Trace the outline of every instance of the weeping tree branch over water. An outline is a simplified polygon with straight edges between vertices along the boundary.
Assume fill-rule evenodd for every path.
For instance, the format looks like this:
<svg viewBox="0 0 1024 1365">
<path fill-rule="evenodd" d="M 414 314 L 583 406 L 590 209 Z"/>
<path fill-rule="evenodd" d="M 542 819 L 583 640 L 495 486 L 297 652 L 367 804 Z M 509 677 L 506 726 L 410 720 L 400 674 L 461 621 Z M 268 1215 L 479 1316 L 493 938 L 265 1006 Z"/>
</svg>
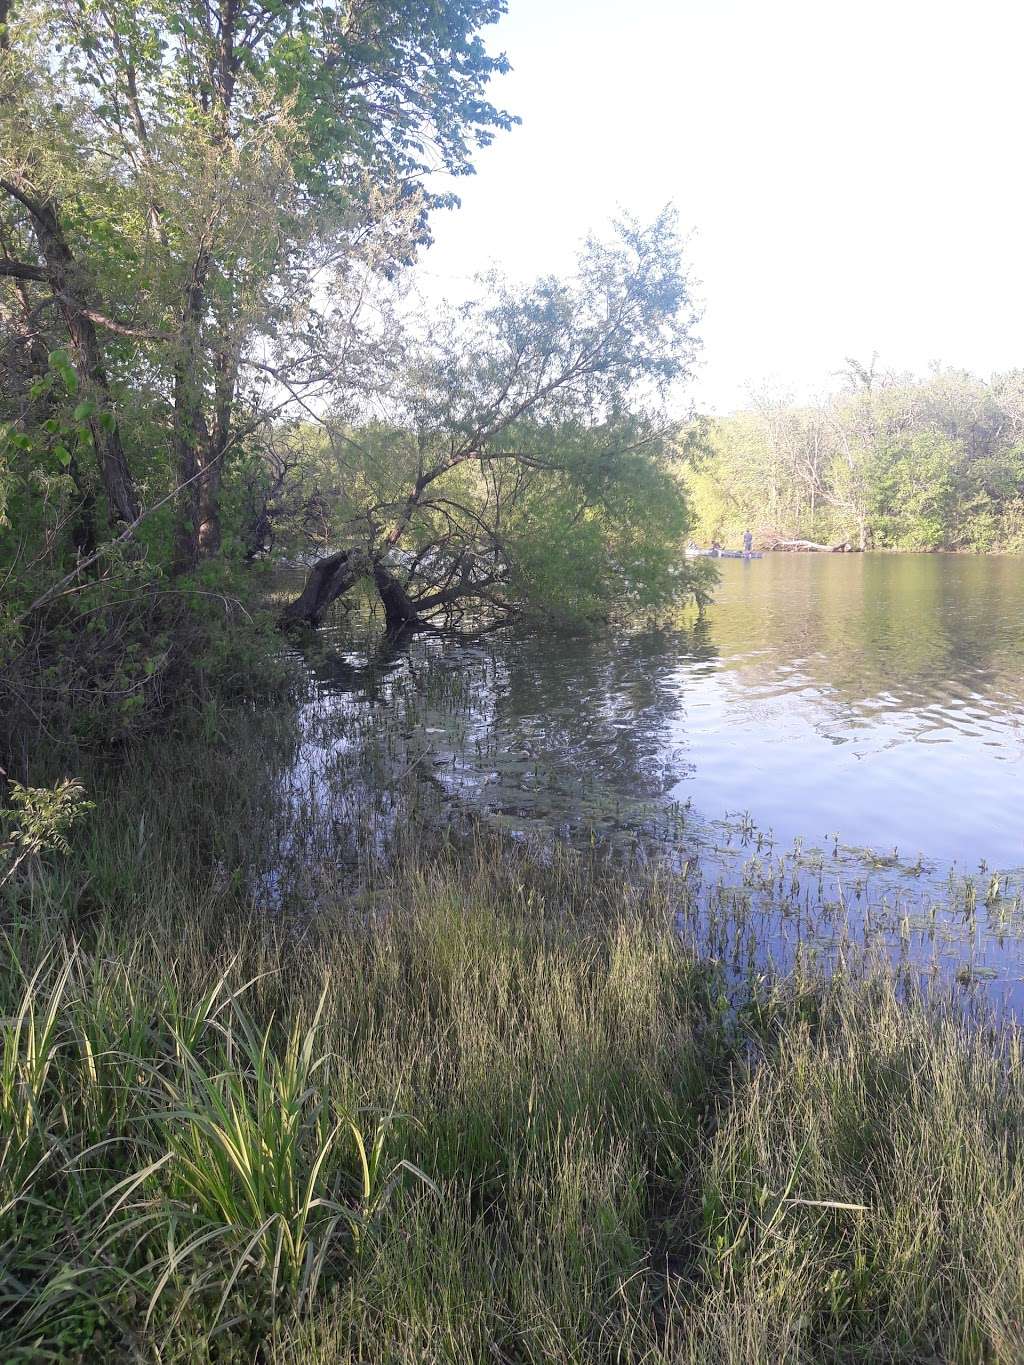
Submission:
<svg viewBox="0 0 1024 1365">
<path fill-rule="evenodd" d="M 588 241 L 572 279 L 545 278 L 522 290 L 494 277 L 483 280 L 483 301 L 460 308 L 410 349 L 392 420 L 366 425 L 346 439 L 357 448 L 343 533 L 351 542 L 315 563 L 303 592 L 284 612 L 284 622 L 317 624 L 333 602 L 362 577 L 374 578 L 391 628 L 474 599 L 509 606 L 531 601 L 577 615 L 622 600 L 660 606 L 694 587 L 677 551 L 688 526 L 686 503 L 673 464 L 676 431 L 662 407 L 670 386 L 687 376 L 695 353 L 694 314 L 671 210 L 647 227 L 620 222 L 610 242 Z"/>
</svg>

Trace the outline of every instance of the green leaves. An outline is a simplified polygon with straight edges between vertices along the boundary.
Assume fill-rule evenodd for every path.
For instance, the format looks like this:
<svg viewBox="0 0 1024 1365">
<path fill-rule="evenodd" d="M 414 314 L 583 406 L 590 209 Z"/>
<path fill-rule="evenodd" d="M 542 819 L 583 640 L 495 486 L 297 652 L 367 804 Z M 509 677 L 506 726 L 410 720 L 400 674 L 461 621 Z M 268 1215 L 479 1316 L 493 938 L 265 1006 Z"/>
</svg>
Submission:
<svg viewBox="0 0 1024 1365">
<path fill-rule="evenodd" d="M 94 806 L 86 800 L 83 787 L 77 779 L 65 778 L 51 788 L 26 787 L 11 780 L 8 785 L 8 801 L 10 809 L 3 817 L 5 833 L 0 843 L 0 888 L 10 880 L 25 859 L 50 851 L 66 854 L 71 850 L 66 836 L 73 825 Z"/>
<path fill-rule="evenodd" d="M 74 367 L 66 352 L 61 348 L 50 353 L 48 360 L 49 367 L 61 380 L 68 394 L 73 396 L 78 391 L 78 378 Z"/>
<path fill-rule="evenodd" d="M 699 462 L 689 461 L 686 475 L 705 542 L 715 537 L 736 543 L 746 525 L 765 534 L 833 545 L 846 540 L 862 548 L 934 549 L 1016 549 L 1022 545 L 1021 512 L 1024 483 L 1015 446 L 1024 378 L 1018 373 L 994 376 L 988 383 L 955 369 L 938 369 L 928 378 L 878 373 L 850 361 L 852 376 L 846 389 L 803 407 L 767 390 L 754 395 L 750 409 L 714 421 L 707 448 Z"/>
<path fill-rule="evenodd" d="M 12 451 L 31 456 L 33 452 L 44 460 L 48 451 L 65 471 L 71 467 L 76 447 L 92 447 L 91 423 L 95 420 L 103 430 L 110 431 L 115 426 L 115 417 L 108 411 L 100 411 L 97 402 L 90 398 L 76 403 L 69 421 L 65 412 L 58 408 L 54 415 L 39 423 L 38 427 L 21 430 L 12 425 L 0 428 L 0 445 Z M 64 351 L 55 351 L 48 357 L 51 373 L 33 386 L 32 395 L 36 399 L 53 394 L 55 383 L 67 389 L 77 384 L 77 377 Z"/>
</svg>

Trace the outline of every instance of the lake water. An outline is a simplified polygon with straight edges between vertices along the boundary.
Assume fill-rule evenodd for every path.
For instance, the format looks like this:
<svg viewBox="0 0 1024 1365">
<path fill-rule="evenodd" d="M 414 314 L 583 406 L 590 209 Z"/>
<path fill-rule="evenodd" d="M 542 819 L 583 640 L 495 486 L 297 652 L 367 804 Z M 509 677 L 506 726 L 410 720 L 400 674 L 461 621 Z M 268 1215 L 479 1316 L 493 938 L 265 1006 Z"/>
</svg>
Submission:
<svg viewBox="0 0 1024 1365">
<path fill-rule="evenodd" d="M 706 659 L 682 652 L 668 673 L 677 705 L 672 731 L 693 767 L 674 791 L 692 790 L 695 802 L 712 812 L 744 810 L 781 837 L 820 840 L 838 832 L 844 841 L 883 850 L 1016 869 L 1024 859 L 1024 560 L 1007 557 L 774 555 L 752 563 L 725 562 L 720 591 L 699 639 Z"/>
<path fill-rule="evenodd" d="M 1024 559 L 1010 557 L 773 555 L 758 561 L 721 561 L 721 585 L 704 616 L 684 615 L 673 628 L 621 630 L 580 637 L 507 628 L 473 638 L 443 633 L 419 635 L 397 652 L 353 644 L 351 634 L 329 632 L 314 666 L 317 685 L 306 712 L 313 753 L 319 724 L 339 712 L 389 720 L 391 757 L 404 771 L 410 765 L 448 801 L 513 829 L 630 840 L 681 865 L 700 858 L 703 896 L 743 895 L 762 940 L 784 959 L 794 951 L 781 880 L 809 906 L 816 895 L 841 908 L 843 925 L 814 933 L 824 945 L 874 924 L 885 943 L 920 957 L 922 935 L 934 959 L 975 979 L 996 977 L 1016 999 L 1023 968 L 1019 874 L 1024 862 Z M 948 910 L 954 893 L 966 907 L 964 917 Z M 298 785 L 309 783 L 309 754 Z"/>
</svg>

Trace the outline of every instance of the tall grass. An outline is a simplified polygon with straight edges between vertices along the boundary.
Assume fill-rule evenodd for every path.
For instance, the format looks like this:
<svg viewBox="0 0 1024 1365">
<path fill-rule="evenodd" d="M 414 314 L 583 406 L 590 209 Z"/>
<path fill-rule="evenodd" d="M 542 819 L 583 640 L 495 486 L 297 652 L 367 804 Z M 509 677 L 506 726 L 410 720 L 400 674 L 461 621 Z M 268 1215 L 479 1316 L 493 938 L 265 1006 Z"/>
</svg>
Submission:
<svg viewBox="0 0 1024 1365">
<path fill-rule="evenodd" d="M 165 737 L 144 763 L 85 774 L 99 813 L 65 861 L 7 892 L 0 966 L 0 1356 L 6 1360 L 511 1362 L 1012 1361 L 1024 1358 L 1024 1086 L 1019 1033 L 878 972 L 757 985 L 741 998 L 679 938 L 675 925 L 684 884 L 656 876 L 629 882 L 597 858 L 474 835 L 401 853 L 314 917 L 253 892 L 262 844 L 279 818 L 274 776 L 295 741 L 285 718 L 208 716 L 209 735 Z"/>
</svg>

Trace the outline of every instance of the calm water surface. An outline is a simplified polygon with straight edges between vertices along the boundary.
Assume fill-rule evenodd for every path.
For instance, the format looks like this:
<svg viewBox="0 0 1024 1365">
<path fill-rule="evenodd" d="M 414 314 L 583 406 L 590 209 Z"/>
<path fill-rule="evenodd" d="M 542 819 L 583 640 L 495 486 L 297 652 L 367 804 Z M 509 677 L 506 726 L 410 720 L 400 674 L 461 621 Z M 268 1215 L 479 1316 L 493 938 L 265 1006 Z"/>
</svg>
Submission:
<svg viewBox="0 0 1024 1365">
<path fill-rule="evenodd" d="M 709 811 L 744 810 L 785 840 L 800 835 L 817 841 L 837 831 L 845 841 L 884 850 L 1012 869 L 1024 863 L 1024 560 L 1016 558 L 965 558 L 945 556 L 776 556 L 746 564 L 728 560 L 723 566 L 722 585 L 703 631 L 667 665 L 679 709 L 671 727 L 693 768 L 674 791 L 692 790 L 695 802 Z"/>
<path fill-rule="evenodd" d="M 846 920 L 884 922 L 889 943 L 930 940 L 932 954 L 1018 986 L 1024 971 L 1020 897 L 1006 878 L 969 924 L 945 923 L 936 948 L 934 904 L 964 873 L 1019 872 L 1024 860 L 1024 559 L 1011 557 L 774 555 L 756 562 L 723 561 L 717 598 L 702 619 L 691 613 L 672 629 L 638 629 L 581 638 L 506 629 L 471 640 L 445 634 L 420 635 L 397 653 L 356 646 L 337 632 L 314 664 L 317 686 L 307 714 L 311 725 L 342 707 L 386 716 L 406 747 L 400 755 L 449 799 L 514 827 L 629 834 L 720 862 L 719 884 L 747 895 L 783 849 L 805 891 L 837 897 Z M 775 899 L 758 930 L 776 948 L 791 941 Z M 822 849 L 817 863 L 799 850 Z"/>
</svg>

